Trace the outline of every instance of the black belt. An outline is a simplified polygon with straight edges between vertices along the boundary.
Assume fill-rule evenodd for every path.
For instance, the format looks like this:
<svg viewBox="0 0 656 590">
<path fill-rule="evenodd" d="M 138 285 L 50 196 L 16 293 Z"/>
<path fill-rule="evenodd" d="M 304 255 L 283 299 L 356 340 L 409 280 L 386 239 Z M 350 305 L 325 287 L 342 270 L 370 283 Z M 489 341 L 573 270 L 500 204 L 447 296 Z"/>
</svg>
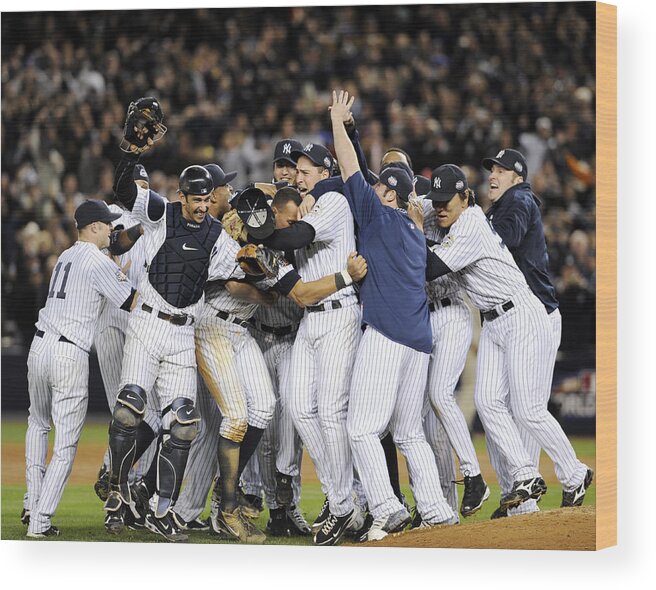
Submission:
<svg viewBox="0 0 656 590">
<path fill-rule="evenodd" d="M 306 306 L 306 310 L 311 313 L 314 312 L 319 312 L 328 310 L 341 309 L 342 305 L 340 301 L 334 300 L 322 304 L 311 306 Z"/>
<path fill-rule="evenodd" d="M 451 305 L 452 303 L 450 299 L 451 298 L 446 297 L 439 300 L 440 307 L 447 307 Z M 435 312 L 437 308 L 434 302 L 429 302 L 428 308 L 429 307 L 429 312 Z"/>
<path fill-rule="evenodd" d="M 175 315 L 168 314 L 164 312 L 159 311 L 156 316 L 160 319 L 167 321 L 173 325 L 182 326 L 186 325 L 189 320 L 190 325 L 193 324 L 193 318 L 187 314 Z M 144 303 L 141 309 L 148 313 L 153 313 L 154 309 L 150 306 Z"/>
<path fill-rule="evenodd" d="M 233 316 L 233 319 L 229 319 L 232 314 L 222 311 L 218 311 L 216 316 L 223 320 L 228 321 L 233 323 L 247 328 L 250 324 L 246 321 Z"/>
<path fill-rule="evenodd" d="M 506 312 L 515 307 L 513 301 L 508 301 L 501 305 L 502 312 L 500 312 L 495 309 L 485 312 L 481 312 L 482 318 L 486 321 L 492 321 L 496 319 L 501 315 Z"/>
<path fill-rule="evenodd" d="M 255 328 L 263 332 L 271 334 L 275 336 L 285 336 L 295 332 L 298 328 L 297 324 L 279 327 L 268 326 L 253 319 L 251 323 Z"/>
<path fill-rule="evenodd" d="M 71 344 L 75 346 L 77 346 L 76 344 L 62 335 L 63 336 L 60 336 L 58 340 L 65 343 Z M 37 337 L 42 338 L 45 334 L 45 332 L 41 330 L 37 330 L 35 334 L 36 336 Z"/>
</svg>

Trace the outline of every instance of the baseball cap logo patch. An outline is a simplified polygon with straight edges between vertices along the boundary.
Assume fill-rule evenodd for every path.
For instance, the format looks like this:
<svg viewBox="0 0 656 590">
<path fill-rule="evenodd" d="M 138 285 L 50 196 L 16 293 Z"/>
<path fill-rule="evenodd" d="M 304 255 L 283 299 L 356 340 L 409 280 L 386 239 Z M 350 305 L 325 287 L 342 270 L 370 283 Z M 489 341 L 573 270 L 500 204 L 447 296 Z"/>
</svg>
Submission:
<svg viewBox="0 0 656 590">
<path fill-rule="evenodd" d="M 464 181 L 458 180 L 455 185 L 456 190 L 460 191 L 461 190 L 464 188 L 464 183 L 462 182 Z"/>
<path fill-rule="evenodd" d="M 310 143 L 306 145 L 303 151 L 305 152 L 309 152 L 313 149 L 314 145 L 311 143 Z"/>
<path fill-rule="evenodd" d="M 388 179 L 389 185 L 393 187 L 396 187 L 398 183 L 398 182 L 397 178 L 394 176 L 390 176 Z"/>
<path fill-rule="evenodd" d="M 291 144 L 289 143 L 285 143 L 287 144 L 284 144 L 282 152 L 283 152 L 283 154 L 287 155 L 291 154 Z"/>
<path fill-rule="evenodd" d="M 522 173 L 523 169 L 523 167 L 521 163 L 517 161 L 517 162 L 514 163 L 514 167 L 515 169 L 518 173 Z"/>
<path fill-rule="evenodd" d="M 440 189 L 441 187 L 441 179 L 440 177 L 436 177 L 434 180 L 434 188 L 436 189 Z"/>
<path fill-rule="evenodd" d="M 331 166 L 331 160 L 329 157 L 325 157 L 323 161 L 326 168 L 330 168 Z"/>
<path fill-rule="evenodd" d="M 496 156 L 497 159 L 503 157 L 505 153 L 505 150 L 501 150 Z"/>
</svg>

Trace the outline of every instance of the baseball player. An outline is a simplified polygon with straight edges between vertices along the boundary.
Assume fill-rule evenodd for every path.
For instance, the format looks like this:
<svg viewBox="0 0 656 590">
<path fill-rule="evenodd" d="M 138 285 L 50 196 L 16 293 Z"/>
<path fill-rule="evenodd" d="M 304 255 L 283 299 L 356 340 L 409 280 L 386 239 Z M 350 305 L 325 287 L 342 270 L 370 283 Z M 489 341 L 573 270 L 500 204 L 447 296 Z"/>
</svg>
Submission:
<svg viewBox="0 0 656 590">
<path fill-rule="evenodd" d="M 406 215 L 413 183 L 411 177 L 401 168 L 385 168 L 374 188 L 368 184 L 359 168 L 356 154 L 343 123 L 349 120 L 354 98 L 344 91 L 334 92 L 331 113 L 334 141 L 344 183 L 344 193 L 359 228 L 359 246 L 367 255 L 370 271 L 361 288 L 364 332 L 358 349 L 351 382 L 347 427 L 355 464 L 365 490 L 373 522 L 368 532 L 368 540 L 379 540 L 391 532 L 402 530 L 411 520 L 410 513 L 396 497 L 390 484 L 384 452 L 379 442 L 381 436 L 389 426 L 396 444 L 408 462 L 413 490 L 425 526 L 456 523 L 456 517 L 442 494 L 437 466 L 432 452 L 424 437 L 421 415 L 432 340 L 425 286 L 426 274 L 426 242 L 422 232 Z M 315 537 L 317 544 L 325 544 L 335 534 L 328 521 Z"/>
<path fill-rule="evenodd" d="M 162 436 L 159 440 L 157 458 L 157 488 L 145 520 L 146 528 L 172 542 L 186 541 L 188 537 L 178 529 L 171 516 L 171 510 L 178 496 L 191 443 L 195 437 L 200 417 L 195 407 L 196 387 L 196 368 L 193 324 L 202 308 L 206 280 L 228 278 L 234 270 L 233 258 L 229 256 L 232 240 L 223 230 L 221 224 L 206 214 L 213 185 L 210 173 L 201 166 L 191 166 L 182 171 L 179 182 L 178 202 L 170 203 L 153 191 L 141 188 L 133 180 L 134 168 L 140 154 L 152 146 L 162 118 L 161 109 L 156 99 L 144 99 L 130 105 L 123 142 L 125 152 L 115 172 L 114 190 L 117 198 L 142 223 L 147 275 L 140 283 L 142 302 L 132 314 L 128 327 L 120 387 L 109 430 L 110 464 L 110 492 L 105 505 L 105 527 L 109 533 L 119 534 L 125 526 L 125 510 L 132 500 L 127 475 L 134 461 L 136 430 L 144 415 L 147 402 L 162 412 Z M 156 384 L 157 398 L 152 393 Z"/>
<path fill-rule="evenodd" d="M 105 202 L 89 200 L 81 204 L 74 213 L 78 231 L 78 241 L 60 255 L 54 269 L 45 307 L 40 311 L 28 358 L 28 385 L 30 402 L 26 440 L 26 479 L 27 487 L 21 519 L 28 524 L 27 536 L 31 538 L 46 538 L 60 535 L 59 530 L 51 523 L 70 474 L 86 412 L 88 398 L 89 352 L 100 311 L 105 299 L 125 313 L 131 309 L 136 299 L 132 284 L 118 267 L 101 249 L 109 247 L 112 224 L 121 214 L 111 212 Z M 50 463 L 46 464 L 51 419 L 55 429 L 54 449 Z"/>
<path fill-rule="evenodd" d="M 333 544 L 340 539 L 346 528 L 359 529 L 365 520 L 362 512 L 352 499 L 353 466 L 346 428 L 346 419 L 350 373 L 360 335 L 360 311 L 353 287 L 348 280 L 345 289 L 322 300 L 319 304 L 306 307 L 292 351 L 291 372 L 294 376 L 289 385 L 289 409 L 296 428 L 312 459 L 323 490 L 327 498 L 312 528 L 324 531 L 319 539 L 322 544 Z M 344 257 L 355 250 L 353 218 L 344 195 L 334 190 L 322 195 L 310 213 L 287 229 L 278 230 L 263 242 L 268 246 L 283 251 L 294 249 L 298 272 L 306 280 L 310 281 L 342 269 Z M 335 161 L 325 146 L 309 143 L 300 151 L 293 151 L 292 156 L 297 162 L 297 184 L 299 192 L 304 198 L 320 181 L 329 179 Z"/>
<path fill-rule="evenodd" d="M 531 498 L 537 500 L 546 492 L 546 486 L 522 441 L 517 425 L 523 426 L 535 437 L 555 463 L 557 475 L 566 490 L 583 484 L 588 468 L 577 459 L 569 442 L 556 421 L 547 411 L 543 391 L 550 384 L 549 369 L 552 332 L 545 308 L 532 292 L 509 251 L 479 207 L 475 205 L 464 174 L 460 168 L 450 164 L 434 169 L 432 176 L 432 190 L 427 196 L 434 204 L 438 227 L 449 231 L 441 243 L 431 248 L 436 255 L 431 261 L 439 275 L 451 272 L 477 308 L 482 311 L 483 324 L 479 345 L 475 397 L 476 407 L 489 440 L 498 448 L 513 480 L 511 490 L 501 496 L 501 509 L 512 509 Z"/>
<path fill-rule="evenodd" d="M 490 490 L 483 478 L 468 426 L 455 398 L 455 388 L 464 368 L 472 337 L 472 315 L 463 298 L 461 287 L 452 275 L 444 275 L 427 284 L 433 341 L 433 346 L 427 386 L 427 395 L 438 423 L 429 415 L 425 418 L 427 430 L 431 432 L 434 443 L 432 449 L 442 448 L 439 430 L 443 427 L 450 443 L 447 449 L 449 455 L 451 446 L 458 457 L 465 488 L 460 511 L 463 516 L 470 516 L 480 509 L 484 501 L 489 498 Z M 434 243 L 441 243 L 447 232 L 439 227 L 436 210 L 429 192 L 423 200 L 424 232 L 428 239 Z"/>
<path fill-rule="evenodd" d="M 274 149 L 273 168 L 273 182 L 286 182 L 291 186 L 296 186 L 296 161 L 291 157 L 292 152 L 297 152 L 302 151 L 303 145 L 296 139 L 289 138 L 278 141 Z"/>
<path fill-rule="evenodd" d="M 562 320 L 554 288 L 549 277 L 548 256 L 540 212 L 540 202 L 528 182 L 528 168 L 523 154 L 513 149 L 503 149 L 493 158 L 483 159 L 483 167 L 490 171 L 488 196 L 492 204 L 485 214 L 512 254 L 533 293 L 543 304 L 548 315 L 552 330 L 552 345 L 545 365 L 549 375 L 549 387 L 544 389 L 545 397 L 543 401 L 546 408 L 550 396 L 554 365 L 561 338 Z M 561 507 L 581 505 L 587 489 L 592 482 L 593 472 L 589 468 L 582 483 L 570 489 L 563 488 Z M 500 482 L 503 493 L 507 493 L 512 485 L 508 470 L 500 451 L 488 440 L 488 452 Z M 524 427 L 520 427 L 520 434 L 529 454 L 533 458 L 535 465 L 539 467 L 540 446 Z M 511 514 L 538 511 L 537 501 L 530 500 L 510 511 Z M 505 516 L 508 512 L 501 509 L 494 512 L 495 517 Z"/>
</svg>

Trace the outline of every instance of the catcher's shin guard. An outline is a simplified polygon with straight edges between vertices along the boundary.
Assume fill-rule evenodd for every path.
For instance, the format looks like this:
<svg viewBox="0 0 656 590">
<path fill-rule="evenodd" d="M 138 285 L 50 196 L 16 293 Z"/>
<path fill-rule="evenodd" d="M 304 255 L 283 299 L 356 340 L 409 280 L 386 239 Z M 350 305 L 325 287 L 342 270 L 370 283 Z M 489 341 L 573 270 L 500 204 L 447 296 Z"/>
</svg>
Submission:
<svg viewBox="0 0 656 590">
<path fill-rule="evenodd" d="M 197 425 L 200 420 L 200 416 L 191 399 L 183 398 L 176 398 L 171 405 L 163 410 L 163 417 L 170 411 L 173 415 L 168 431 L 164 429 L 164 436 L 159 446 L 157 457 L 157 498 L 155 512 L 156 518 L 163 518 L 178 498 L 190 449 L 191 444 L 197 433 Z"/>
<path fill-rule="evenodd" d="M 142 419 L 146 403 L 146 392 L 137 385 L 127 385 L 119 392 L 109 428 L 109 457 L 110 489 L 118 491 L 125 503 L 129 504 L 131 498 L 128 482 L 128 474 L 135 460 L 137 430 Z"/>
</svg>

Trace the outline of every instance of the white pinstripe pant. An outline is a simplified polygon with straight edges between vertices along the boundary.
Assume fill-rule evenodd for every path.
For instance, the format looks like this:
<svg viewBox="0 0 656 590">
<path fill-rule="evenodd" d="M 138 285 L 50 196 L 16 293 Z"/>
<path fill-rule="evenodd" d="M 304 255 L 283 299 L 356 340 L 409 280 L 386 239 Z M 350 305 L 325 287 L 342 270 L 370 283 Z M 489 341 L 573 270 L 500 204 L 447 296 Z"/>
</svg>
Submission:
<svg viewBox="0 0 656 590">
<path fill-rule="evenodd" d="M 94 342 L 96 349 L 98 361 L 109 409 L 111 413 L 116 404 L 120 381 L 124 348 L 126 338 L 125 333 L 119 326 L 111 325 L 96 334 Z M 143 477 L 148 470 L 157 450 L 157 436 L 151 444 L 130 472 L 129 477 L 130 482 Z M 152 428 L 155 424 L 153 432 L 157 435 L 161 423 L 160 415 L 152 405 L 146 405 L 144 421 Z M 107 448 L 103 460 L 105 467 L 109 468 L 109 451 Z"/>
<path fill-rule="evenodd" d="M 221 415 L 216 402 L 212 397 L 202 378 L 198 378 L 197 407 L 201 416 L 200 428 L 198 434 L 192 443 L 185 473 L 185 482 L 175 507 L 175 512 L 188 522 L 198 518 L 204 511 L 211 485 L 218 468 L 218 454 L 219 431 L 221 420 Z"/>
<path fill-rule="evenodd" d="M 434 455 L 438 470 L 442 492 L 447 502 L 457 516 L 458 513 L 458 496 L 455 483 L 456 475 L 455 461 L 450 441 L 442 423 L 435 413 L 427 398 L 424 404 L 423 417 L 423 428 L 426 439 Z"/>
<path fill-rule="evenodd" d="M 453 304 L 443 307 L 436 303 L 436 310 L 430 313 L 430 318 L 433 336 L 433 348 L 428 376 L 427 393 L 432 405 L 448 436 L 450 443 L 459 459 L 462 476 L 472 476 L 480 474 L 480 465 L 471 438 L 467 422 L 457 403 L 455 396 L 455 388 L 464 368 L 472 338 L 472 318 L 470 310 L 462 300 L 451 298 Z"/>
<path fill-rule="evenodd" d="M 24 507 L 30 511 L 29 533 L 39 533 L 51 527 L 51 520 L 61 499 L 71 471 L 86 413 L 88 400 L 89 361 L 87 352 L 72 344 L 58 341 L 60 336 L 46 333 L 42 338 L 35 337 L 30 348 L 28 359 L 28 385 L 30 402 L 25 447 L 27 492 L 24 501 Z M 51 418 L 55 431 L 53 453 L 47 468 L 48 436 Z"/>
<path fill-rule="evenodd" d="M 293 503 L 298 506 L 301 491 L 300 468 L 302 457 L 302 442 L 293 424 L 286 399 L 288 395 L 288 381 L 290 373 L 292 350 L 296 333 L 283 336 L 277 336 L 254 329 L 252 331 L 260 347 L 271 378 L 278 403 L 272 420 L 259 443 L 256 454 L 251 458 L 242 476 L 244 492 L 259 495 L 258 482 L 262 486 L 269 509 L 278 507 L 275 497 L 276 486 L 275 473 L 276 469 L 282 473 L 292 476 L 293 496 Z"/>
<path fill-rule="evenodd" d="M 359 305 L 352 304 L 340 309 L 310 313 L 306 312 L 301 322 L 292 352 L 291 371 L 289 386 L 289 408 L 295 426 L 312 459 L 324 492 L 328 497 L 331 513 L 341 517 L 353 510 L 354 505 L 352 497 L 353 477 L 353 466 L 346 426 L 347 409 L 349 402 L 349 383 L 356 350 L 361 334 Z"/>
<path fill-rule="evenodd" d="M 249 424 L 257 428 L 266 429 L 273 415 L 275 404 L 273 388 L 261 351 L 246 327 L 209 315 L 200 320 L 196 327 L 196 351 L 199 369 L 206 387 L 198 389 L 203 401 L 198 403 L 203 420 L 203 429 L 192 443 L 189 462 L 186 471 L 186 484 L 176 504 L 176 512 L 187 521 L 192 520 L 202 513 L 213 478 L 217 471 L 217 454 L 219 434 L 236 442 L 241 442 Z"/>
<path fill-rule="evenodd" d="M 555 464 L 556 474 L 563 487 L 570 489 L 583 481 L 587 467 L 578 460 L 570 443 L 559 424 L 547 410 L 547 403 L 553 370 L 553 329 L 549 322 L 549 317 L 540 301 L 528 290 L 512 297 L 515 307 L 491 322 L 484 322 L 479 343 L 477 378 L 475 397 L 476 405 L 488 439 L 492 444 L 492 453 L 499 453 L 514 481 L 536 477 L 539 473 L 534 457 L 529 456 L 518 427 L 523 427 L 547 453 Z"/>
<path fill-rule="evenodd" d="M 429 355 L 392 341 L 368 325 L 360 343 L 353 371 L 347 426 L 355 464 L 365 490 L 370 510 L 375 519 L 390 515 L 404 508 L 392 490 L 380 437 L 388 426 L 398 448 L 407 460 L 411 484 L 419 511 L 426 522 L 437 523 L 455 517 L 442 493 L 437 464 L 425 437 L 422 424 L 422 412 L 429 359 Z"/>
</svg>

